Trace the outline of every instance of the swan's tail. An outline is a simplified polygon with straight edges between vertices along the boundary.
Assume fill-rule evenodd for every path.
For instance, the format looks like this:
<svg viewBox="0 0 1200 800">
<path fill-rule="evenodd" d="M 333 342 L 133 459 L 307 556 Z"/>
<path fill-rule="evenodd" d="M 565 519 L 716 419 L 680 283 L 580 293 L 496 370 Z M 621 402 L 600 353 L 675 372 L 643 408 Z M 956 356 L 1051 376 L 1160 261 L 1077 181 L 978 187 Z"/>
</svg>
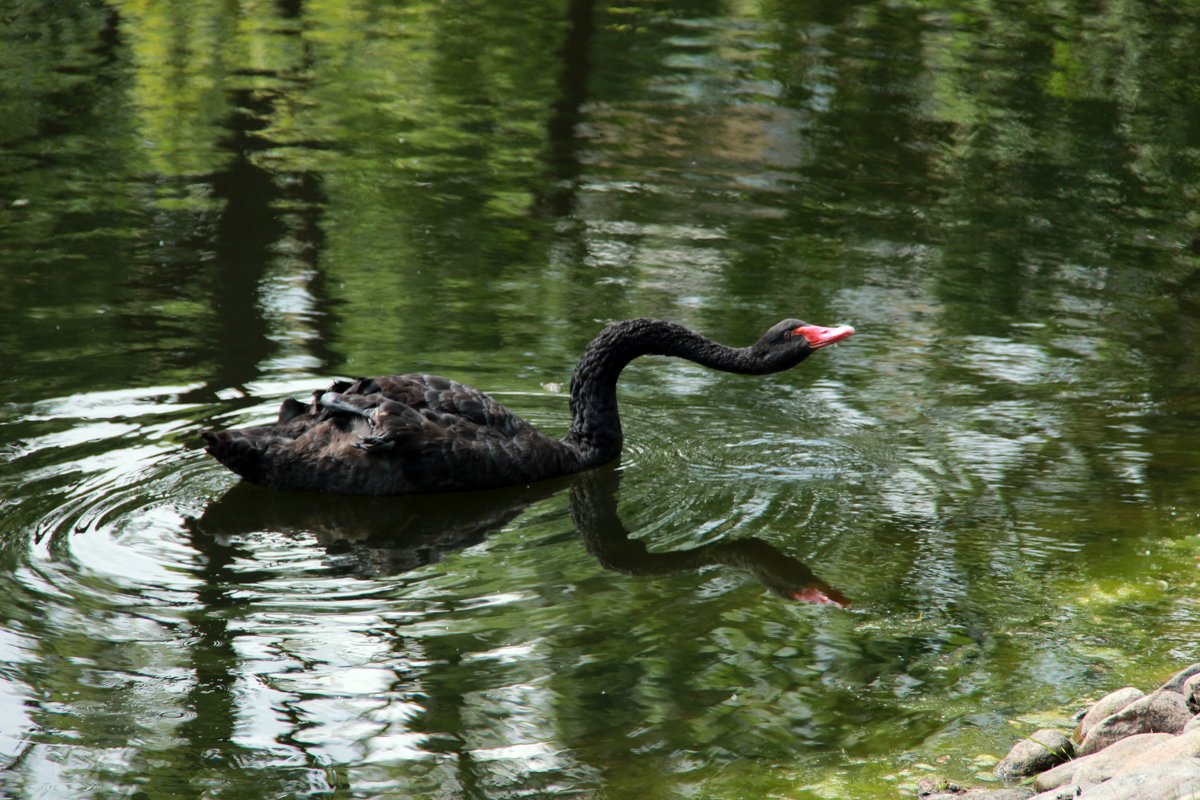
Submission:
<svg viewBox="0 0 1200 800">
<path fill-rule="evenodd" d="M 200 433 L 207 452 L 232 471 L 249 481 L 260 484 L 266 484 L 265 458 L 266 452 L 259 437 L 248 436 L 244 430 L 230 430 L 228 431 L 207 431 Z"/>
</svg>

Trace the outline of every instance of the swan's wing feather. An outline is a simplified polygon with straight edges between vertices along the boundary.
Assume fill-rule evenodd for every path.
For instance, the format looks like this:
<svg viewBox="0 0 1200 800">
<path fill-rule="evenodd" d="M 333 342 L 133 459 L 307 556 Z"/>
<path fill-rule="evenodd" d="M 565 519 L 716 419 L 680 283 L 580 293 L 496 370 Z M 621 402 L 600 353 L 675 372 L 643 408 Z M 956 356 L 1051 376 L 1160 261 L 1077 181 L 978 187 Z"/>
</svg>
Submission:
<svg viewBox="0 0 1200 800">
<path fill-rule="evenodd" d="M 338 417 L 346 430 L 353 429 L 361 438 L 358 448 L 373 453 L 386 452 L 406 460 L 427 460 L 435 463 L 461 459 L 467 455 L 463 450 L 477 450 L 486 455 L 503 443 L 533 432 L 533 428 L 492 397 L 470 386 L 438 376 L 405 374 L 336 383 L 323 392 L 314 392 L 311 417 Z M 280 413 L 281 420 L 296 411 L 285 406 Z"/>
<path fill-rule="evenodd" d="M 371 382 L 384 397 L 407 404 L 431 421 L 447 429 L 457 429 L 464 432 L 473 426 L 483 429 L 479 435 L 513 436 L 528 427 L 527 423 L 489 395 L 473 387 L 443 377 L 419 374 L 407 374 L 375 379 Z"/>
</svg>

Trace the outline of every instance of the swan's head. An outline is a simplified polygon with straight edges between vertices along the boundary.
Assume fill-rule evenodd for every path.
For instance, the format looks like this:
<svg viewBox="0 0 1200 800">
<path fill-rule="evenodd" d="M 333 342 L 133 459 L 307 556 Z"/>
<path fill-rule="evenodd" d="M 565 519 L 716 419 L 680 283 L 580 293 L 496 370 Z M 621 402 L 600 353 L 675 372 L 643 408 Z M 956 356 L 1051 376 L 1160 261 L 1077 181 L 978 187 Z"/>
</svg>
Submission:
<svg viewBox="0 0 1200 800">
<path fill-rule="evenodd" d="M 826 327 L 814 325 L 795 319 L 789 319 L 780 322 L 768 330 L 751 348 L 761 360 L 775 370 L 787 369 L 801 362 L 816 350 L 836 343 L 853 335 L 856 330 L 851 326 Z"/>
</svg>

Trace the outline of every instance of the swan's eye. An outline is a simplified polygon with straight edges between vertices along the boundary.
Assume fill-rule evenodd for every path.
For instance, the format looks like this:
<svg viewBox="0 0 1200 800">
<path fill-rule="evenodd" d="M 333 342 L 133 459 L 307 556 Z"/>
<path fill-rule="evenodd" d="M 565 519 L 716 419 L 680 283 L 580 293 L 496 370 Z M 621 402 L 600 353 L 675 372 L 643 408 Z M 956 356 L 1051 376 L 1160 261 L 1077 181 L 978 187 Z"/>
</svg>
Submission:
<svg viewBox="0 0 1200 800">
<path fill-rule="evenodd" d="M 783 338 L 786 340 L 791 339 L 793 335 L 793 330 L 785 330 L 783 333 Z"/>
</svg>

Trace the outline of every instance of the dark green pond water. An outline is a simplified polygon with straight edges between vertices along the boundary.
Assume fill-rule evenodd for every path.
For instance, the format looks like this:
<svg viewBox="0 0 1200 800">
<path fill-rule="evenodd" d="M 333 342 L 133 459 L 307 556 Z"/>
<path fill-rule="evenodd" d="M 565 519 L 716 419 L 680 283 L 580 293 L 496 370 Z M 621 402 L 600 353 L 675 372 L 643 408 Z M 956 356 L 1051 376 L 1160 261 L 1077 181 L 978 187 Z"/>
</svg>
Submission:
<svg viewBox="0 0 1200 800">
<path fill-rule="evenodd" d="M 1200 8 L 1179 4 L 564 2 L 94 2 L 9 0 L 0 9 L 0 797 L 893 798 L 929 773 L 970 781 L 1034 725 L 1065 722 L 1080 698 L 1155 680 L 1200 657 Z M 682 361 L 641 359 L 622 376 L 626 452 L 619 466 L 544 485 L 467 497 L 361 499 L 279 495 L 242 484 L 199 449 L 198 431 L 271 420 L 279 403 L 342 377 L 422 370 L 481 386 L 551 433 L 569 426 L 566 388 L 576 356 L 608 320 L 664 317 L 741 346 L 784 317 L 857 326 L 858 335 L 788 373 L 760 379 L 715 373 Z M 811 573 L 853 600 L 851 609 L 797 603 L 780 593 Z"/>
</svg>

